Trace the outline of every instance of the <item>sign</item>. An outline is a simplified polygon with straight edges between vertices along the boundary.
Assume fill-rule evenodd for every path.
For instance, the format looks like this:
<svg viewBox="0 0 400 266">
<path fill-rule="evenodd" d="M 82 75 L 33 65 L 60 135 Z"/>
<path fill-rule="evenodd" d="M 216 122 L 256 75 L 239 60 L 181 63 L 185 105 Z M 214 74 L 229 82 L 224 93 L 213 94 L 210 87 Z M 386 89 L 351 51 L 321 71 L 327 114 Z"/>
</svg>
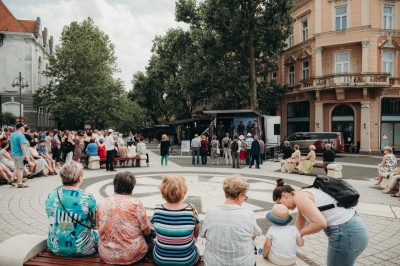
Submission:
<svg viewBox="0 0 400 266">
<path fill-rule="evenodd" d="M 190 140 L 182 140 L 181 147 L 181 155 L 184 152 L 189 152 L 190 154 Z"/>
</svg>

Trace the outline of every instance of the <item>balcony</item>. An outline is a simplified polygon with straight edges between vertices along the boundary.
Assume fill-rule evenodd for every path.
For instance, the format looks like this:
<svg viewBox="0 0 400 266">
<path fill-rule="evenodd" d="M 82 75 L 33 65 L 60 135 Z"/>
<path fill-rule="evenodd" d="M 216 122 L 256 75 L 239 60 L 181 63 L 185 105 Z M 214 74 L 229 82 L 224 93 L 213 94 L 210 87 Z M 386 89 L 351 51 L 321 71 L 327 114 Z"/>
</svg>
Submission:
<svg viewBox="0 0 400 266">
<path fill-rule="evenodd" d="M 342 88 L 351 87 L 381 87 L 379 88 L 389 87 L 393 85 L 400 84 L 399 78 L 390 78 L 390 73 L 337 73 L 318 77 L 313 77 L 309 79 L 301 81 L 301 90 L 314 89 L 328 89 L 342 87 Z"/>
</svg>

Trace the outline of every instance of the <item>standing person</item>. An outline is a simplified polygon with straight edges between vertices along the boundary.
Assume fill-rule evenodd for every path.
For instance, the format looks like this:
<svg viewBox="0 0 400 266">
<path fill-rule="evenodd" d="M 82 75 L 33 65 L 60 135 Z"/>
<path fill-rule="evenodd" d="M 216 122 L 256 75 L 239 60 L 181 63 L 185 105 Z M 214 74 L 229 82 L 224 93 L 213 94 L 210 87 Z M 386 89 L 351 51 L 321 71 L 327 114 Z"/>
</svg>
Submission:
<svg viewBox="0 0 400 266">
<path fill-rule="evenodd" d="M 226 133 L 225 136 L 226 137 L 222 139 L 222 144 L 225 160 L 225 161 L 227 165 L 232 164 L 232 151 L 230 146 L 232 141 L 230 137 L 229 136 L 230 133 Z"/>
<path fill-rule="evenodd" d="M 165 162 L 166 167 L 168 164 L 168 158 L 169 154 L 170 144 L 169 140 L 167 139 L 167 135 L 165 134 L 163 134 L 162 137 L 160 144 L 160 148 L 161 162 L 162 167 L 165 160 Z"/>
<path fill-rule="evenodd" d="M 196 135 L 195 133 L 194 137 L 191 142 L 192 152 L 192 163 L 194 166 L 195 162 L 195 155 L 197 158 L 197 164 L 199 164 L 200 163 L 199 158 L 200 153 L 201 141 L 197 133 Z"/>
<path fill-rule="evenodd" d="M 49 223 L 48 230 L 47 246 L 52 253 L 62 256 L 74 257 L 91 255 L 97 252 L 98 235 L 95 229 L 96 223 L 96 212 L 97 204 L 94 196 L 80 188 L 83 182 L 83 168 L 81 164 L 71 161 L 70 163 L 66 163 L 60 171 L 60 175 L 62 182 L 62 186 L 53 190 L 49 194 L 45 204 Z"/>
<path fill-rule="evenodd" d="M 327 266 L 333 266 L 342 265 L 351 266 L 355 264 L 357 258 L 364 250 L 367 246 L 368 242 L 368 232 L 362 220 L 352 208 L 347 209 L 339 206 L 321 212 L 317 207 L 339 203 L 333 197 L 319 189 L 315 188 L 306 188 L 296 192 L 290 185 L 286 185 L 282 179 L 276 179 L 277 185 L 273 192 L 273 201 L 278 204 L 284 204 L 289 210 L 293 210 L 297 207 L 298 213 L 297 213 L 295 225 L 299 230 L 302 237 L 317 233 L 323 229 L 325 233 L 329 238 L 328 243 Z"/>
<path fill-rule="evenodd" d="M 323 164 L 326 165 L 335 163 L 335 154 L 333 150 L 331 150 L 331 143 L 330 145 L 329 143 L 325 145 L 325 151 L 323 153 Z M 328 170 L 326 168 L 325 170 L 326 174 Z"/>
<path fill-rule="evenodd" d="M 235 168 L 235 164 L 237 169 L 238 168 L 240 168 L 239 163 L 240 155 L 239 138 L 236 134 L 234 137 L 234 140 L 232 141 L 230 146 L 232 154 L 232 159 L 233 157 L 232 164 L 232 168 Z"/>
<path fill-rule="evenodd" d="M 233 138 L 235 129 L 233 121 L 232 122 L 231 120 L 230 125 L 228 129 L 229 137 L 232 138 Z"/>
<path fill-rule="evenodd" d="M 60 169 L 60 148 L 61 142 L 59 137 L 56 130 L 55 132 L 54 130 L 53 135 L 51 141 L 51 148 L 52 158 L 56 163 L 57 168 Z"/>
<path fill-rule="evenodd" d="M 15 174 L 17 178 L 17 188 L 25 188 L 29 186 L 25 184 L 24 185 L 23 181 L 24 161 L 25 158 L 28 162 L 28 158 L 26 148 L 26 143 L 27 141 L 24 135 L 23 135 L 25 131 L 24 125 L 21 123 L 17 123 L 16 126 L 16 131 L 11 134 L 10 138 L 11 150 L 12 156 L 15 162 L 16 170 Z"/>
<path fill-rule="evenodd" d="M 206 164 L 207 164 L 208 149 L 209 143 L 206 135 L 202 135 L 201 145 L 200 150 L 201 160 L 203 165 Z"/>
<path fill-rule="evenodd" d="M 105 138 L 106 154 L 106 171 L 116 171 L 114 168 L 114 153 L 115 147 L 114 145 L 113 130 L 109 128 L 107 137 Z"/>
<path fill-rule="evenodd" d="M 248 137 L 249 133 L 251 135 L 253 135 L 253 126 L 251 122 L 252 121 L 248 121 L 246 128 L 246 133 Z"/>
<path fill-rule="evenodd" d="M 212 163 L 213 165 L 215 160 L 217 165 L 218 163 L 219 165 L 219 159 L 220 155 L 219 150 L 219 140 L 217 140 L 217 136 L 215 134 L 212 138 L 211 145 L 211 153 Z"/>
<path fill-rule="evenodd" d="M 243 135 L 244 135 L 244 132 L 245 128 L 243 122 L 244 121 L 240 121 L 237 129 L 237 134 L 238 136 Z"/>
<path fill-rule="evenodd" d="M 250 165 L 251 155 L 251 149 L 252 143 L 254 140 L 253 135 L 251 133 L 247 133 L 247 136 L 245 141 L 246 143 L 246 164 Z"/>
<path fill-rule="evenodd" d="M 223 121 L 220 121 L 219 125 L 217 126 L 217 130 L 218 140 L 221 141 L 224 136 L 225 132 L 225 124 L 224 126 Z"/>
<path fill-rule="evenodd" d="M 263 140 L 262 139 L 262 138 L 259 139 L 260 149 L 260 164 L 263 164 L 263 162 L 265 159 L 265 144 Z"/>
<path fill-rule="evenodd" d="M 249 166 L 250 169 L 254 164 L 254 161 L 256 161 L 256 169 L 260 169 L 259 165 L 260 151 L 260 145 L 258 141 L 258 136 L 256 135 L 255 134 L 254 139 L 252 142 L 250 151 L 251 153 L 251 162 Z"/>
<path fill-rule="evenodd" d="M 239 160 L 240 164 L 244 165 L 245 163 L 246 147 L 246 142 L 244 141 L 244 137 L 245 136 L 241 135 L 240 134 L 238 142 L 239 148 Z"/>
<path fill-rule="evenodd" d="M 223 183 L 223 188 L 226 199 L 224 203 L 215 207 L 208 209 L 205 216 L 200 236 L 206 239 L 206 247 L 204 251 L 204 255 L 205 265 L 232 266 L 254 266 L 256 257 L 254 254 L 254 246 L 253 241 L 256 236 L 260 236 L 262 232 L 261 228 L 257 224 L 256 218 L 253 211 L 243 208 L 242 204 L 248 199 L 247 194 L 249 188 L 249 184 L 241 175 L 233 175 L 225 179 Z"/>
<path fill-rule="evenodd" d="M 136 182 L 135 176 L 130 172 L 127 171 L 122 173 L 117 173 L 113 179 L 114 189 L 114 194 L 108 197 L 103 201 L 99 203 L 96 215 L 96 223 L 98 226 L 98 232 L 99 236 L 98 249 L 101 259 L 108 264 L 112 264 L 129 265 L 137 262 L 144 258 L 149 251 L 144 236 L 151 234 L 151 226 L 147 218 L 146 211 L 141 200 L 132 196 L 132 192 L 135 186 Z"/>
<path fill-rule="evenodd" d="M 76 137 L 75 140 L 75 144 L 73 154 L 73 160 L 79 163 L 81 160 L 82 154 L 82 150 L 84 147 L 84 139 L 83 141 L 84 134 L 83 132 L 79 132 Z"/>
<path fill-rule="evenodd" d="M 63 141 L 65 149 L 65 162 L 66 164 L 71 162 L 73 157 L 73 152 L 75 143 L 74 142 L 72 138 L 72 134 L 71 132 L 67 130 L 64 135 L 64 141 Z"/>
</svg>

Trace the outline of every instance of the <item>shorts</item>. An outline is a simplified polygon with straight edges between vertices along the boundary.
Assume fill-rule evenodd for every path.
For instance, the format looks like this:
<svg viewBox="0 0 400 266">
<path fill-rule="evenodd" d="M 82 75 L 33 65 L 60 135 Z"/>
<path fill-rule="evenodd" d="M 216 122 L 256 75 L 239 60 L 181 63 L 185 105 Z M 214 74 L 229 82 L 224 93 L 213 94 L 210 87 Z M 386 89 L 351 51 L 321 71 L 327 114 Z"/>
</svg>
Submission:
<svg viewBox="0 0 400 266">
<path fill-rule="evenodd" d="M 21 169 L 23 169 L 25 167 L 24 160 L 24 156 L 14 156 L 15 164 L 16 168 Z"/>
</svg>

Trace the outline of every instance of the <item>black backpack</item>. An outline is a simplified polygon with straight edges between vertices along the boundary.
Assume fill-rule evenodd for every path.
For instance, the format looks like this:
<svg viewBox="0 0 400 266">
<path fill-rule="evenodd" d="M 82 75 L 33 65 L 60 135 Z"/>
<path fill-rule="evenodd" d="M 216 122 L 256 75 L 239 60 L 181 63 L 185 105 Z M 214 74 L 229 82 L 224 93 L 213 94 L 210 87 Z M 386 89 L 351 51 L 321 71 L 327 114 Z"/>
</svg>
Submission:
<svg viewBox="0 0 400 266">
<path fill-rule="evenodd" d="M 237 141 L 232 141 L 230 145 L 230 147 L 232 151 L 233 152 L 237 152 L 238 148 L 238 144 Z"/>
<path fill-rule="evenodd" d="M 317 188 L 328 194 L 336 200 L 338 201 L 338 204 L 330 204 L 318 207 L 319 210 L 322 211 L 328 210 L 337 207 L 351 208 L 357 205 L 359 200 L 360 195 L 358 191 L 347 182 L 343 180 L 330 177 L 323 175 L 318 175 L 315 180 L 312 186 L 306 187 L 308 188 L 312 187 Z"/>
<path fill-rule="evenodd" d="M 226 143 L 223 139 L 223 147 L 227 148 L 231 146 L 230 145 L 231 140 L 229 137 L 227 142 Z"/>
</svg>

